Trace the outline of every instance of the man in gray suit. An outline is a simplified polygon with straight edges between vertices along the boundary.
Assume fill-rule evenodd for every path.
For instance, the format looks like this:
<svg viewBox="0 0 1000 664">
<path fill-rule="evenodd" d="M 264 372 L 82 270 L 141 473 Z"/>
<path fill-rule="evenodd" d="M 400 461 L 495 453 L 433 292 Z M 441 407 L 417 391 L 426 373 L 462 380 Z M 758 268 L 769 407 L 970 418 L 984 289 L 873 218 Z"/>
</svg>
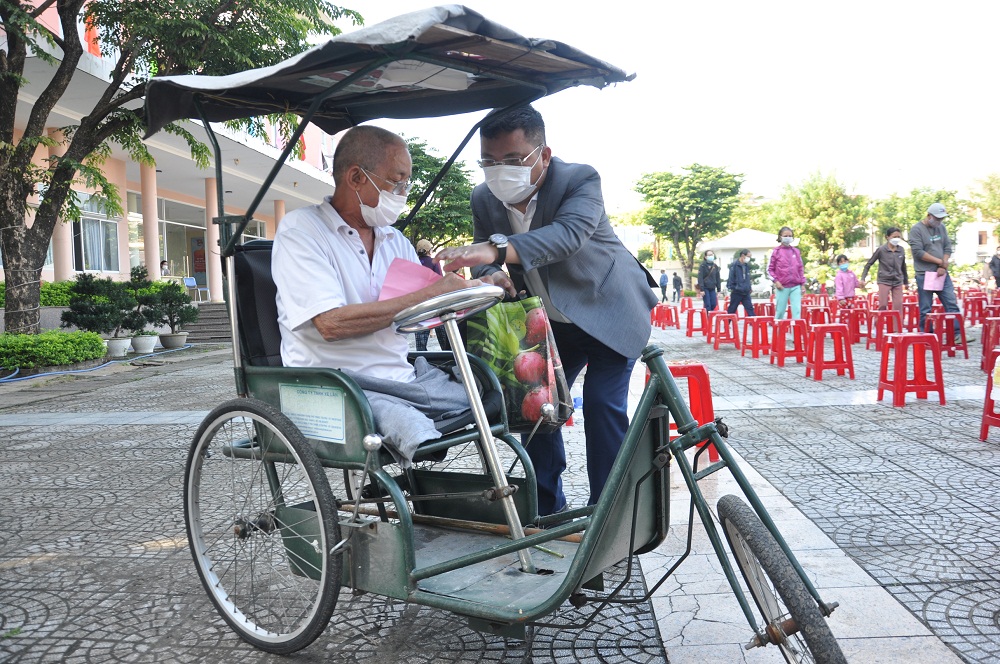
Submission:
<svg viewBox="0 0 1000 664">
<path fill-rule="evenodd" d="M 504 287 L 511 296 L 522 290 L 542 298 L 570 386 L 586 366 L 583 405 L 591 505 L 598 500 L 628 426 L 627 400 L 629 380 L 635 360 L 650 337 L 650 311 L 656 303 L 655 281 L 615 236 L 605 212 L 600 177 L 591 166 L 567 163 L 553 156 L 545 143 L 544 120 L 532 106 L 523 106 L 490 118 L 481 127 L 481 161 L 486 181 L 473 191 L 474 245 L 445 249 L 437 255 L 445 271 L 472 266 L 473 277 Z M 566 509 L 561 477 L 566 461 L 561 431 L 536 435 L 528 447 L 538 480 L 540 516 Z"/>
</svg>

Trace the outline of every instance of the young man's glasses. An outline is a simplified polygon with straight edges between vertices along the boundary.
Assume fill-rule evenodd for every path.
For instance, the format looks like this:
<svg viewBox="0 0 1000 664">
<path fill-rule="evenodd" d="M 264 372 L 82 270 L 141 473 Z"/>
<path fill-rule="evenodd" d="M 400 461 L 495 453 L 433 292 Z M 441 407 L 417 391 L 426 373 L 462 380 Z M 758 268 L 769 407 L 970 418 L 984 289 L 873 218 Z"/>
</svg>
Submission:
<svg viewBox="0 0 1000 664">
<path fill-rule="evenodd" d="M 523 166 L 537 150 L 544 147 L 544 144 L 540 144 L 527 155 L 523 158 L 510 158 L 498 160 L 488 159 L 483 159 L 476 161 L 480 168 L 489 168 L 495 166 Z"/>
<path fill-rule="evenodd" d="M 414 184 L 409 180 L 397 181 L 390 180 L 361 167 L 364 172 L 368 175 L 373 176 L 392 186 L 391 192 L 396 195 L 408 195 Z"/>
</svg>

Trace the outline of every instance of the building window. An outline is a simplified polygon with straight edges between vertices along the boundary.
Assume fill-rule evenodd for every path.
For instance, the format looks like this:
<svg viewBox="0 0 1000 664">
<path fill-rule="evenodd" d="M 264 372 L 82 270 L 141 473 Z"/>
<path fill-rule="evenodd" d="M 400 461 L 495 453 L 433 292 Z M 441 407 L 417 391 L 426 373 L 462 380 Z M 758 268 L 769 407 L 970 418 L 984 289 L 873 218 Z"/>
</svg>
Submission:
<svg viewBox="0 0 1000 664">
<path fill-rule="evenodd" d="M 985 231 L 978 231 L 978 242 L 979 246 L 984 246 L 988 244 L 988 233 Z"/>
<path fill-rule="evenodd" d="M 73 223 L 74 267 L 75 271 L 98 271 L 119 272 L 118 243 L 118 225 L 116 221 L 99 219 L 84 216 L 80 221 Z"/>
</svg>

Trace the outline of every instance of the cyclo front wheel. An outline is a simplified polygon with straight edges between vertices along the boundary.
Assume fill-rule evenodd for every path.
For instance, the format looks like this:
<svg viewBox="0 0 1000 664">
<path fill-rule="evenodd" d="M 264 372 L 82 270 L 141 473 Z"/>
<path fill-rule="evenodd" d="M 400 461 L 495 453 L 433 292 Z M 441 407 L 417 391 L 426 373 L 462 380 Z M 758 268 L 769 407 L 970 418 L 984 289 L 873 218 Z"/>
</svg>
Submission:
<svg viewBox="0 0 1000 664">
<path fill-rule="evenodd" d="M 184 490 L 185 517 L 190 548 L 200 579 L 216 609 L 242 639 L 263 650 L 278 654 L 292 653 L 309 645 L 321 634 L 329 622 L 339 594 L 342 556 L 330 553 L 341 539 L 335 503 L 326 477 L 313 449 L 292 422 L 273 406 L 255 399 L 241 398 L 222 403 L 204 419 L 195 436 L 187 460 Z"/>
<path fill-rule="evenodd" d="M 725 495 L 718 501 L 718 513 L 722 528 L 752 597 L 765 621 L 764 631 L 769 634 L 789 663 L 846 664 L 846 660 L 815 600 L 771 534 L 751 508 L 737 496 Z"/>
</svg>

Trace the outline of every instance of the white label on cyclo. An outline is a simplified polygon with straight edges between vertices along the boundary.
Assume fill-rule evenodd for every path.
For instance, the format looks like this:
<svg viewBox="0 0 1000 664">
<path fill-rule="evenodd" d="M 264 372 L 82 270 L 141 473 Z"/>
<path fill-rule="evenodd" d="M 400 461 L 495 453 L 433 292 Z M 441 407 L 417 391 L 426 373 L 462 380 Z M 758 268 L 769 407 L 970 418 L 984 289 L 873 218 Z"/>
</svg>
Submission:
<svg viewBox="0 0 1000 664">
<path fill-rule="evenodd" d="M 279 384 L 279 395 L 281 410 L 300 430 L 305 437 L 340 444 L 346 444 L 344 391 L 339 388 L 290 384 Z"/>
</svg>

